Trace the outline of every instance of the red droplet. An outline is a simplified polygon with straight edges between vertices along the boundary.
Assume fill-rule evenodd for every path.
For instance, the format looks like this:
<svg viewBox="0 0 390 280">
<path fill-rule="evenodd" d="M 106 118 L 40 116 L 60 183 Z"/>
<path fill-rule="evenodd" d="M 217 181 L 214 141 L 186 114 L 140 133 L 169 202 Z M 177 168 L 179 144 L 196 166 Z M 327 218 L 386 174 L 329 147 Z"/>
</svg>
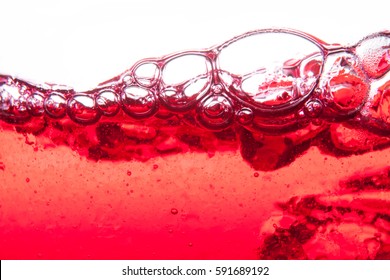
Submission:
<svg viewBox="0 0 390 280">
<path fill-rule="evenodd" d="M 127 175 L 130 176 L 132 175 L 132 172 L 131 171 L 127 171 Z"/>
<path fill-rule="evenodd" d="M 175 215 L 178 214 L 178 210 L 176 208 L 172 208 L 171 210 L 171 214 Z"/>
<path fill-rule="evenodd" d="M 259 177 L 259 173 L 257 172 L 255 172 L 254 175 L 254 177 Z"/>
</svg>

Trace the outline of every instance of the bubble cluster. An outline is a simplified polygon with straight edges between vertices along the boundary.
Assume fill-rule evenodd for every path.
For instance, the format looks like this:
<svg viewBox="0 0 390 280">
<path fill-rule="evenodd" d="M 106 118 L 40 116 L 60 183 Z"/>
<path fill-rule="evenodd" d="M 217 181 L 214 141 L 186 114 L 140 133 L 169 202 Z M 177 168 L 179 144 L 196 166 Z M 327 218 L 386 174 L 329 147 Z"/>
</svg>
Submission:
<svg viewBox="0 0 390 280">
<path fill-rule="evenodd" d="M 112 116 L 116 115 L 119 111 L 120 110 L 119 99 L 118 95 L 113 91 L 111 90 L 102 90 L 96 97 L 96 102 L 97 106 L 103 115 L 108 116 Z"/>
<path fill-rule="evenodd" d="M 243 125 L 248 124 L 252 121 L 254 117 L 254 113 L 253 112 L 250 108 L 243 108 L 237 112 L 236 117 L 238 122 Z"/>
<path fill-rule="evenodd" d="M 13 85 L 4 84 L 0 84 L 0 116 L 6 117 L 8 121 L 12 123 L 16 123 L 23 122 L 29 119 L 30 115 L 28 114 L 26 101 L 27 93 L 23 92 L 20 88 Z"/>
<path fill-rule="evenodd" d="M 362 40 L 358 45 L 356 49 L 356 53 L 362 63 L 364 69 L 369 76 L 373 78 L 378 78 L 380 77 L 390 70 L 390 34 L 378 33 L 380 34 L 374 34 Z"/>
<path fill-rule="evenodd" d="M 87 92 L 79 92 L 59 87 L 38 87 L 18 79 L 0 75 L 0 118 L 11 123 L 24 123 L 32 117 L 46 117 L 57 119 L 68 117 L 77 124 L 86 125 L 97 123 L 101 117 L 115 117 L 121 110 L 129 117 L 135 119 L 178 117 L 187 120 L 192 124 L 211 130 L 223 130 L 235 125 L 247 127 L 267 132 L 272 131 L 279 133 L 292 129 L 300 124 L 313 122 L 334 121 L 354 117 L 368 102 L 371 81 L 385 76 L 390 70 L 390 36 L 388 32 L 377 33 L 363 39 L 354 46 L 346 46 L 328 45 L 313 37 L 299 31 L 278 29 L 264 29 L 243 34 L 213 48 L 205 50 L 180 52 L 159 58 L 140 60 L 120 77 L 116 77 Z M 374 122 L 388 123 L 390 117 L 381 105 L 380 118 Z M 388 125 L 380 124 L 376 126 L 387 129 Z"/>
<path fill-rule="evenodd" d="M 137 66 L 136 67 L 134 71 L 134 78 L 137 83 L 141 86 L 150 87 L 154 86 L 158 81 L 159 76 L 160 74 L 160 70 L 156 63 L 150 62 L 146 62 L 142 63 Z"/>
<path fill-rule="evenodd" d="M 251 36 L 244 36 L 239 40 L 235 40 L 229 45 L 221 50 L 218 60 L 219 67 L 224 70 L 224 74 L 221 78 L 227 88 L 234 88 L 237 92 L 238 97 L 243 101 L 251 103 L 257 110 L 268 111 L 275 111 L 293 107 L 299 104 L 312 92 L 316 85 L 316 82 L 321 73 L 322 67 L 324 63 L 324 57 L 321 48 L 316 43 L 293 34 L 272 32 L 260 32 Z M 277 56 L 273 56 L 275 48 L 278 49 Z"/>
<path fill-rule="evenodd" d="M 159 89 L 159 96 L 166 107 L 173 111 L 181 112 L 183 111 L 187 111 L 193 108 L 196 102 L 200 100 L 205 94 L 207 94 L 211 85 L 211 68 L 210 63 L 206 57 L 198 54 L 187 54 L 182 56 L 172 58 L 168 60 L 164 66 L 162 73 L 161 81 Z"/>
<path fill-rule="evenodd" d="M 332 60 L 329 61 L 330 66 L 328 74 L 321 79 L 322 87 L 323 90 L 320 95 L 319 98 L 323 104 L 325 116 L 336 117 L 350 115 L 358 111 L 364 104 L 368 96 L 370 86 L 365 74 L 360 65 L 357 57 L 351 54 L 345 53 L 342 53 L 331 56 Z"/>
</svg>

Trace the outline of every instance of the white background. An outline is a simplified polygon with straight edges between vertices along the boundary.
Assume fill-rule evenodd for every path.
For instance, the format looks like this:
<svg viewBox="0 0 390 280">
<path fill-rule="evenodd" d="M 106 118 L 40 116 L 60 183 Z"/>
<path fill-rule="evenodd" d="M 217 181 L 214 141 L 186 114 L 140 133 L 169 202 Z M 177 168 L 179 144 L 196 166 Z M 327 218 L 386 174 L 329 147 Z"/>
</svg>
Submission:
<svg viewBox="0 0 390 280">
<path fill-rule="evenodd" d="M 293 279 L 305 280 L 340 279 L 353 279 L 357 280 L 364 279 L 388 280 L 390 270 L 388 261 L 206 261 L 90 261 L 7 261 L 2 264 L 1 276 L 3 280 L 22 280 L 26 279 L 33 280 L 65 280 L 74 279 L 115 280 L 140 279 L 138 280 L 159 279 L 167 279 L 171 280 L 176 279 L 194 279 L 198 280 L 219 279 L 230 279 L 234 280 L 243 279 L 249 280 L 254 279 L 278 280 Z M 188 269 L 207 269 L 207 276 L 122 276 L 122 269 L 127 267 L 134 268 L 145 267 L 149 269 L 158 268 L 168 268 L 172 269 L 180 266 L 184 272 Z M 269 267 L 269 276 L 241 276 L 237 275 L 227 276 L 216 276 L 216 267 L 233 267 L 246 267 Z"/>
<path fill-rule="evenodd" d="M 205 48 L 224 42 L 234 36 L 250 30 L 269 27 L 285 27 L 298 29 L 312 34 L 330 43 L 353 43 L 372 32 L 390 28 L 389 5 L 384 1 L 375 0 L 365 1 L 306 1 L 302 0 L 286 1 L 275 0 L 263 1 L 246 0 L 226 1 L 197 0 L 193 1 L 165 0 L 137 0 L 133 1 L 117 0 L 97 0 L 93 1 L 67 0 L 52 1 L 46 0 L 16 0 L 10 1 L 0 0 L 0 73 L 12 75 L 39 83 L 48 82 L 68 85 L 80 90 L 89 88 L 123 72 L 141 58 L 159 56 L 182 50 Z"/>
</svg>

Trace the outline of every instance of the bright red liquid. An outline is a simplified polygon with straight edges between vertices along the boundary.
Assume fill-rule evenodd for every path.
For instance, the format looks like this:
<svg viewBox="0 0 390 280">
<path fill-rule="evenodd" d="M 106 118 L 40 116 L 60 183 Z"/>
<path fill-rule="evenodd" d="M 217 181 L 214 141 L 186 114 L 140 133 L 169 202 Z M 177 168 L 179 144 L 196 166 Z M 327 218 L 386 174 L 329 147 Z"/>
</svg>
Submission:
<svg viewBox="0 0 390 280">
<path fill-rule="evenodd" d="M 378 68 L 351 54 L 337 53 L 327 69 L 316 54 L 303 59 L 285 62 L 283 72 L 258 86 L 259 95 L 242 94 L 238 84 L 244 76 L 209 70 L 195 79 L 207 81 L 197 93 L 185 93 L 187 83 L 177 83 L 172 87 L 163 75 L 164 86 L 156 87 L 157 76 L 136 77 L 137 67 L 89 92 L 80 94 L 70 89 L 38 86 L 2 75 L 1 123 L 0 146 L 0 258 L 31 259 L 264 259 L 386 259 L 390 258 L 389 244 L 390 216 L 389 174 L 390 148 L 388 113 L 389 83 L 383 76 L 389 69 L 388 52 L 375 51 Z M 307 88 L 297 93 L 295 86 L 300 83 L 305 78 Z M 214 49 L 209 49 L 203 53 L 213 62 Z M 170 57 L 156 62 L 158 67 L 170 61 Z M 317 84 L 310 82 L 310 75 L 319 78 Z M 232 81 L 217 80 L 231 74 Z M 16 87 L 22 94 L 13 92 Z M 362 40 L 359 50 L 365 46 Z"/>
</svg>

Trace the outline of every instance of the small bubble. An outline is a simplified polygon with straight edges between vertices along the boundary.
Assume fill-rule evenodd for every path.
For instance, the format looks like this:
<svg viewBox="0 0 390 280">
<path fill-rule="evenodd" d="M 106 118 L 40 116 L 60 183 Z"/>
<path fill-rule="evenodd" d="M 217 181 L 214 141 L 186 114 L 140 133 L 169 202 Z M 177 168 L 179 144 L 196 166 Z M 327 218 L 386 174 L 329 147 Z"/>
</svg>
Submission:
<svg viewBox="0 0 390 280">
<path fill-rule="evenodd" d="M 128 75 L 127 75 L 123 77 L 123 82 L 128 85 L 132 84 L 134 82 L 134 78 L 132 76 Z"/>
<path fill-rule="evenodd" d="M 132 172 L 131 171 L 127 171 L 127 175 L 130 176 L 132 175 Z"/>
<path fill-rule="evenodd" d="M 66 111 L 67 103 L 66 98 L 61 93 L 53 92 L 45 98 L 44 103 L 44 108 L 46 112 L 50 117 L 55 118 L 61 118 L 65 116 L 66 115 Z"/>
<path fill-rule="evenodd" d="M 254 177 L 259 177 L 259 173 L 257 172 L 255 172 L 254 175 Z"/>
<path fill-rule="evenodd" d="M 172 208 L 171 210 L 171 214 L 175 215 L 178 214 L 178 210 L 176 208 Z"/>
<path fill-rule="evenodd" d="M 241 124 L 248 124 L 253 121 L 254 116 L 253 111 L 251 109 L 247 108 L 244 108 L 239 111 L 238 111 L 236 115 L 237 121 Z"/>
<path fill-rule="evenodd" d="M 67 104 L 67 111 L 70 118 L 74 121 L 83 124 L 87 125 L 88 124 L 92 124 L 98 121 L 100 117 L 100 111 L 97 110 L 96 102 L 94 98 L 88 95 L 84 94 L 78 94 L 71 97 Z"/>
<path fill-rule="evenodd" d="M 122 109 L 130 116 L 136 118 L 144 118 L 152 116 L 156 112 L 158 107 L 156 97 L 153 91 L 145 88 L 134 86 L 129 86 L 124 89 L 120 98 L 122 105 Z"/>
<path fill-rule="evenodd" d="M 138 65 L 134 72 L 134 80 L 139 84 L 146 87 L 150 87 L 154 85 L 157 81 L 159 76 L 160 70 L 157 64 L 148 62 Z"/>
<path fill-rule="evenodd" d="M 44 112 L 44 98 L 43 94 L 37 92 L 35 93 L 34 93 L 27 98 L 27 109 L 30 113 L 31 115 L 36 116 L 41 116 Z"/>
<path fill-rule="evenodd" d="M 189 247 L 192 247 L 193 245 L 192 241 L 191 243 L 190 241 L 188 244 Z"/>
<path fill-rule="evenodd" d="M 318 100 L 309 100 L 305 105 L 305 109 L 304 107 L 305 113 L 306 115 L 310 117 L 317 117 L 322 112 L 323 106 L 322 102 Z"/>
<path fill-rule="evenodd" d="M 160 167 L 156 164 L 153 165 L 153 170 L 159 169 L 157 168 Z"/>
<path fill-rule="evenodd" d="M 26 180 L 27 184 L 28 183 L 30 182 L 30 178 L 27 177 Z"/>
<path fill-rule="evenodd" d="M 224 96 L 220 96 L 216 95 L 208 98 L 201 102 L 198 106 L 198 113 L 199 111 L 198 119 L 202 125 L 211 129 L 222 129 L 226 128 L 231 125 L 231 123 L 234 117 L 234 111 L 233 106 L 229 100 Z"/>
<path fill-rule="evenodd" d="M 222 85 L 218 84 L 217 85 L 213 85 L 212 87 L 212 91 L 217 94 L 221 93 L 223 89 Z"/>
</svg>

